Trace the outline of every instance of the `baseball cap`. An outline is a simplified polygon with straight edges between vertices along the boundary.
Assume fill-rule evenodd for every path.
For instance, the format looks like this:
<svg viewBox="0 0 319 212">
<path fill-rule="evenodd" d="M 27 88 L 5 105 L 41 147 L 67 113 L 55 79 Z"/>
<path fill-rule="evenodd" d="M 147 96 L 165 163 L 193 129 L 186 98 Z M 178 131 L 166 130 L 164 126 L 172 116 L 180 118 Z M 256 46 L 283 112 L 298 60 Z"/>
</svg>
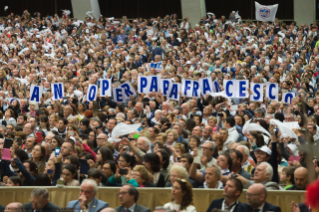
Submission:
<svg viewBox="0 0 319 212">
<path fill-rule="evenodd" d="M 262 146 L 262 147 L 256 149 L 255 152 L 260 151 L 262 151 L 268 154 L 269 155 L 273 154 L 272 153 L 271 149 L 270 148 L 266 146 Z"/>
</svg>

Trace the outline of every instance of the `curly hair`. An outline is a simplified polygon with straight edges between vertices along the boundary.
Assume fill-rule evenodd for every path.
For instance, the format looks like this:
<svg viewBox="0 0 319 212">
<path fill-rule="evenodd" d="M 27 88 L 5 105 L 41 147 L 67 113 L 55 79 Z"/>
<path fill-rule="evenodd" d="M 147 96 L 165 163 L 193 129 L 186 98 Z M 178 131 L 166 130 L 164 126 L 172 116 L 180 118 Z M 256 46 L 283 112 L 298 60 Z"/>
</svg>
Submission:
<svg viewBox="0 0 319 212">
<path fill-rule="evenodd" d="M 134 171 L 136 171 L 140 173 L 142 179 L 145 180 L 143 184 L 145 185 L 149 182 L 150 182 L 149 176 L 149 172 L 148 171 L 144 165 L 136 165 L 133 170 Z"/>
<path fill-rule="evenodd" d="M 187 180 L 178 178 L 173 182 L 177 182 L 180 186 L 180 188 L 185 195 L 183 196 L 182 201 L 180 205 L 180 211 L 184 210 L 185 209 L 190 205 L 193 205 L 193 201 L 192 184 Z M 172 200 L 173 201 L 174 201 L 173 197 Z"/>
</svg>

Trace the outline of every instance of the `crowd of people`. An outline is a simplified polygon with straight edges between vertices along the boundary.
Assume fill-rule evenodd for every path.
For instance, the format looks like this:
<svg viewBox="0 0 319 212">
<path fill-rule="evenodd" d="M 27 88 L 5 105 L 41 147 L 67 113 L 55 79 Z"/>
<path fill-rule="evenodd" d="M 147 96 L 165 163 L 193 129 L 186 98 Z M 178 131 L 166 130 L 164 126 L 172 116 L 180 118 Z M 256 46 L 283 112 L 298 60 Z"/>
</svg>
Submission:
<svg viewBox="0 0 319 212">
<path fill-rule="evenodd" d="M 305 190 L 307 186 L 319 173 L 318 159 L 310 158 L 319 140 L 319 93 L 317 89 L 319 65 L 317 23 L 297 25 L 280 22 L 276 19 L 274 23 L 250 22 L 234 18 L 234 13 L 230 14 L 229 19 L 209 13 L 193 27 L 186 18 L 180 21 L 176 15 L 146 19 L 138 18 L 129 21 L 125 16 L 119 19 L 101 17 L 97 19 L 88 14 L 85 21 L 69 18 L 67 11 L 61 19 L 57 15 L 44 17 L 39 13 L 31 14 L 26 10 L 21 14 L 10 14 L 0 20 L 0 87 L 0 155 L 2 159 L 0 164 L 1 186 L 35 186 L 29 204 L 12 203 L 7 206 L 7 211 L 12 208 L 40 211 L 57 207 L 49 202 L 48 191 L 41 186 L 81 186 L 80 198 L 66 205 L 70 210 L 85 212 L 112 211 L 108 204 L 94 197 L 99 187 L 118 186 L 121 205 L 114 211 L 151 211 L 143 206 L 136 204 L 138 197 L 137 187 L 171 187 L 172 201 L 155 209 L 156 212 L 165 211 L 194 212 L 192 188 L 215 189 L 224 189 L 224 198 L 215 200 L 208 206 L 207 212 L 217 209 L 224 211 L 281 211 L 278 207 L 265 202 L 268 190 Z M 184 78 L 196 80 L 209 77 L 214 81 L 218 81 L 223 91 L 223 79 L 245 79 L 252 83 L 279 83 L 279 101 L 270 101 L 265 97 L 262 102 L 255 102 L 250 99 L 215 97 L 208 94 L 193 98 L 181 96 L 179 101 L 170 100 L 160 92 L 143 93 L 130 96 L 124 103 L 115 102 L 111 96 L 98 96 L 96 101 L 87 101 L 87 91 L 90 84 L 100 86 L 99 79 L 111 79 L 114 89 L 124 82 L 129 82 L 135 90 L 138 86 L 138 76 L 156 75 L 180 84 Z M 140 128 L 135 132 L 122 136 L 119 143 L 112 138 L 112 132 L 119 123 L 140 124 Z M 62 82 L 65 95 L 61 100 L 53 100 L 51 84 Z M 43 86 L 43 92 L 39 103 L 30 100 L 30 85 Z M 295 92 L 295 98 L 288 104 L 282 101 L 281 92 Z M 292 211 L 309 210 L 305 205 L 292 203 Z M 246 188 L 247 203 L 240 203 L 237 199 Z M 294 128 L 283 127 L 278 122 Z M 297 122 L 293 126 L 288 122 Z M 246 126 L 258 126 L 250 129 Z"/>
</svg>

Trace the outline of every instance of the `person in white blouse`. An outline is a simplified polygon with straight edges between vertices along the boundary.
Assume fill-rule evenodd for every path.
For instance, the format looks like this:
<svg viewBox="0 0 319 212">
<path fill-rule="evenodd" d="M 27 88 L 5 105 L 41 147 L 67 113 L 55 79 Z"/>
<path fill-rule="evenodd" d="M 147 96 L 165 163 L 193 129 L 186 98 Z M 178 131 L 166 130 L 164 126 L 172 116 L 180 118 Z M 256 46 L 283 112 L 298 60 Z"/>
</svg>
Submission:
<svg viewBox="0 0 319 212">
<path fill-rule="evenodd" d="M 196 212 L 196 208 L 193 206 L 193 202 L 192 185 L 187 180 L 178 178 L 174 181 L 172 188 L 171 195 L 172 193 L 172 202 L 166 203 L 164 207 L 174 211 L 183 212 Z"/>
</svg>

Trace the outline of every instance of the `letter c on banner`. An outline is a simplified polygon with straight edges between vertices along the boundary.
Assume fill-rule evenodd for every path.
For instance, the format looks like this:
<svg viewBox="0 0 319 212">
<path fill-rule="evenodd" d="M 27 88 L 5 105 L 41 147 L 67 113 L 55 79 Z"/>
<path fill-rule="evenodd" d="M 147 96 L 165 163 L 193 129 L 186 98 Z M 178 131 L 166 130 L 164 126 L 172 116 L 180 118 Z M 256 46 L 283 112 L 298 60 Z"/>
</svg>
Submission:
<svg viewBox="0 0 319 212">
<path fill-rule="evenodd" d="M 233 93 L 229 92 L 229 85 L 233 85 L 233 81 L 227 81 L 225 89 L 226 93 L 226 94 L 228 97 L 232 97 Z"/>
<path fill-rule="evenodd" d="M 275 84 L 270 84 L 269 87 L 269 95 L 270 99 L 275 99 L 276 97 L 277 96 L 273 96 L 271 90 L 272 92 L 272 89 L 276 87 Z"/>
</svg>

